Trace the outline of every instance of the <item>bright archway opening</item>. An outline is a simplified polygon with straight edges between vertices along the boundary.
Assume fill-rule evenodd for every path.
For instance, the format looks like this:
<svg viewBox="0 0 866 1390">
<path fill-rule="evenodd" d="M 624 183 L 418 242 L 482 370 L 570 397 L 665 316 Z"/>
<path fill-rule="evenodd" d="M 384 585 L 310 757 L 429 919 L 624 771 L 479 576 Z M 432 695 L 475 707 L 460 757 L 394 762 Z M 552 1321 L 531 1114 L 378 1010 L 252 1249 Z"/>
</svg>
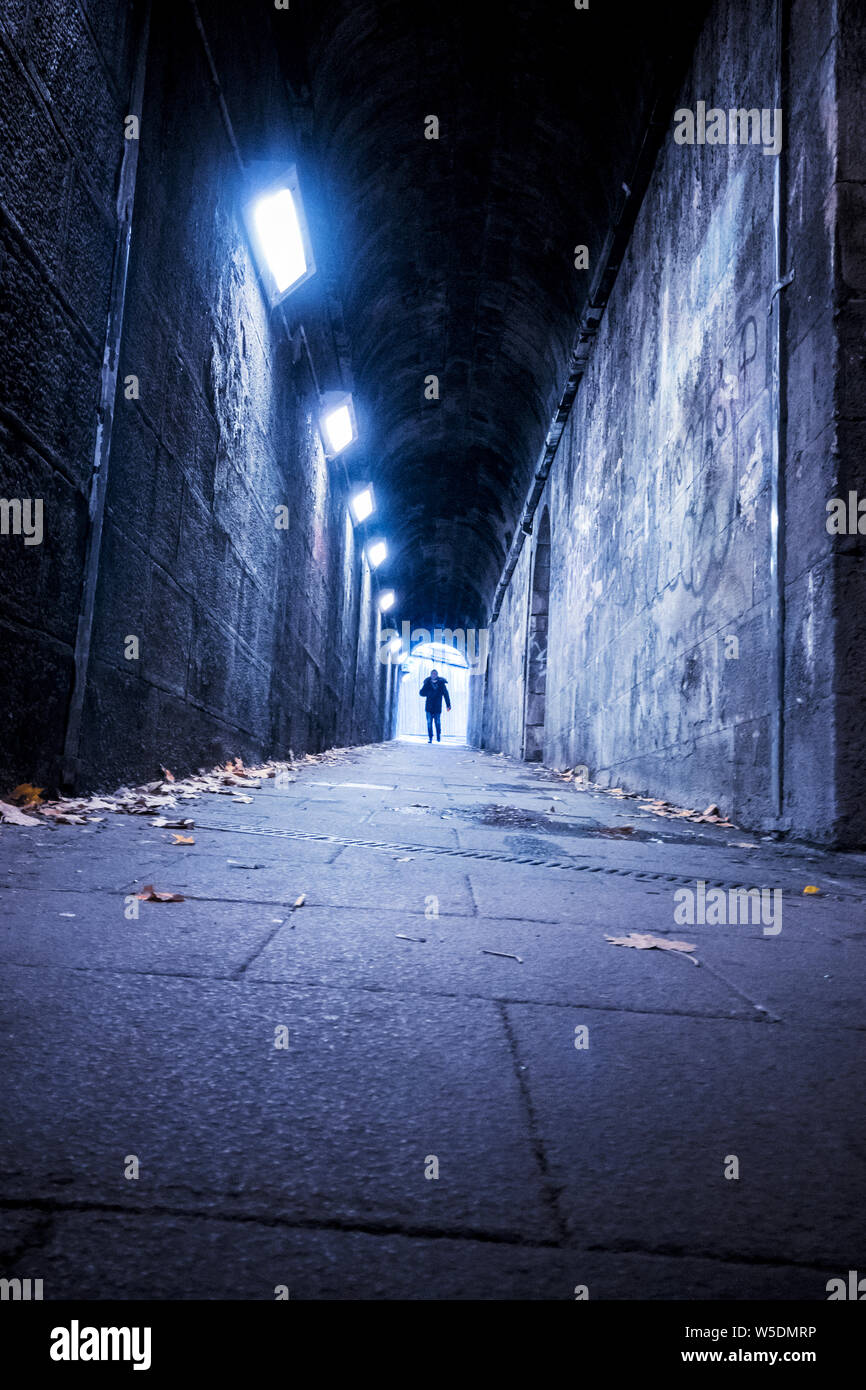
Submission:
<svg viewBox="0 0 866 1390">
<path fill-rule="evenodd" d="M 399 696 L 397 738 L 427 741 L 425 702 L 418 694 L 425 679 L 434 668 L 446 680 L 451 704 L 450 713 L 443 704 L 441 718 L 442 742 L 452 745 L 466 745 L 468 731 L 470 674 L 467 659 L 454 647 L 443 643 L 427 642 L 416 646 L 403 663 Z"/>
</svg>

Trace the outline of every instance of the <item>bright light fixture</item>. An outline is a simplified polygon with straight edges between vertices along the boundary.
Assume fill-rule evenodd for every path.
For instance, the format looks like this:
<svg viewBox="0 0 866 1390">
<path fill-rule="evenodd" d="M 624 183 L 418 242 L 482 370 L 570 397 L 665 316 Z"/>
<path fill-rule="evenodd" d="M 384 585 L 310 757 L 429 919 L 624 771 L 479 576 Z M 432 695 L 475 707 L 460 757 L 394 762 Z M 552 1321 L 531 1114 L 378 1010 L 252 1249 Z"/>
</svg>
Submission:
<svg viewBox="0 0 866 1390">
<path fill-rule="evenodd" d="M 270 186 L 249 204 L 245 213 L 252 242 L 272 307 L 278 303 L 316 271 L 295 167 L 291 165 L 277 182 L 271 181 Z"/>
<path fill-rule="evenodd" d="M 396 601 L 396 596 L 393 590 L 387 590 L 380 595 L 379 603 L 379 607 L 382 612 L 386 612 L 393 608 Z"/>
<path fill-rule="evenodd" d="M 283 189 L 259 200 L 254 209 L 253 217 L 264 254 L 278 293 L 283 293 L 305 273 L 307 264 L 294 200 L 290 189 Z"/>
<path fill-rule="evenodd" d="M 374 543 L 367 548 L 367 554 L 368 560 L 372 568 L 375 569 L 387 558 L 387 546 L 385 542 L 380 540 Z"/>
<path fill-rule="evenodd" d="M 350 500 L 350 508 L 356 524 L 360 524 L 370 516 L 374 510 L 375 506 L 371 487 L 367 486 Z"/>
<path fill-rule="evenodd" d="M 339 396 L 326 406 L 321 416 L 320 427 L 326 452 L 331 456 L 339 455 L 358 435 L 351 395 Z"/>
</svg>

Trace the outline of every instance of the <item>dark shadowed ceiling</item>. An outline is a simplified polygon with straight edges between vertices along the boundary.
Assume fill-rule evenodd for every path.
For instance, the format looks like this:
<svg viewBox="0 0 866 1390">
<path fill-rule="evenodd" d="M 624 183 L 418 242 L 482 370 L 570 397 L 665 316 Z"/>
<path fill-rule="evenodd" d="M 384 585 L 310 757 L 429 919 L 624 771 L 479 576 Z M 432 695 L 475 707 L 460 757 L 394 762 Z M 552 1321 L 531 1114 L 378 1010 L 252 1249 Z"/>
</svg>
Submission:
<svg viewBox="0 0 866 1390">
<path fill-rule="evenodd" d="M 564 377 L 590 275 L 574 268 L 574 245 L 588 245 L 591 271 L 598 263 L 610 221 L 643 139 L 660 71 L 676 27 L 676 6 L 646 6 L 644 21 L 622 0 L 592 0 L 589 11 L 577 11 L 571 0 L 480 2 L 476 0 L 291 0 L 304 40 L 285 55 L 293 87 L 308 87 L 314 148 L 332 216 L 329 253 L 343 306 L 362 435 L 355 463 L 374 479 L 379 521 L 392 551 L 385 577 L 398 590 L 400 615 L 422 624 L 480 623 L 486 614 Z M 439 377 L 440 401 L 425 400 L 424 383 L 430 373 Z M 426 115 L 440 120 L 439 141 L 424 139 Z"/>
</svg>

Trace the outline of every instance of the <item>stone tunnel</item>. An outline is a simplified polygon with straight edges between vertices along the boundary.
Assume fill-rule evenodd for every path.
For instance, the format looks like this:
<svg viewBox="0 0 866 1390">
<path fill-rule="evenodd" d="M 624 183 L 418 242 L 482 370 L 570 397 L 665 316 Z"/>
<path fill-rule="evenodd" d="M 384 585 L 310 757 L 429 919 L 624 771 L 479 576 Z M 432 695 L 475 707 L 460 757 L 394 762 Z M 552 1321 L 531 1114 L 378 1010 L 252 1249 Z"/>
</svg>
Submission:
<svg viewBox="0 0 866 1390">
<path fill-rule="evenodd" d="M 523 1143 L 504 1188 L 539 1184 L 525 1220 L 471 1194 L 472 1136 L 417 1130 L 417 1163 L 451 1146 L 464 1183 L 447 1217 L 377 1192 L 395 1157 L 372 1161 L 374 1195 L 292 1192 L 305 1218 L 371 1247 L 335 1289 L 322 1250 L 300 1240 L 296 1281 L 314 1297 L 354 1297 L 368 1279 L 386 1297 L 569 1297 L 578 1285 L 638 1299 L 630 1249 L 653 1263 L 652 1297 L 822 1297 L 827 1276 L 857 1259 L 844 1216 L 853 1167 L 845 1160 L 837 1198 L 813 1195 L 818 1236 L 712 1202 L 705 1240 L 697 1213 L 681 1212 L 668 1239 L 637 1211 L 592 1240 L 596 1207 L 570 1192 L 559 1099 L 539 1113 L 560 1083 L 532 1009 L 638 1030 L 677 1020 L 675 1074 L 698 1044 L 685 1025 L 775 1038 L 772 1068 L 788 1066 L 783 1020 L 835 1041 L 792 1084 L 795 1116 L 824 1076 L 847 1077 L 862 1015 L 862 950 L 852 929 L 866 882 L 866 567 L 865 15 L 850 0 L 674 0 L 663 9 L 598 0 L 284 0 L 6 0 L 0 16 L 0 768 L 12 999 L 51 1011 L 69 971 L 87 992 L 73 1018 L 168 1029 L 192 975 L 205 1031 L 225 1007 L 245 1040 L 253 1004 L 237 990 L 318 984 L 376 1012 L 352 973 L 345 933 L 356 933 L 360 977 L 379 968 L 377 901 L 404 924 L 391 945 L 431 954 L 437 921 L 496 922 L 438 976 L 384 975 L 403 1009 L 422 995 L 432 1032 L 471 1026 L 445 1017 L 453 989 L 492 1000 L 464 1086 L 480 1096 L 512 1052 L 520 1068 L 492 1099 L 492 1146 Z M 45 1175 L 53 1231 L 28 1246 L 31 1191 L 15 1164 L 51 1133 L 45 1113 L 28 1112 L 6 1168 L 19 1272 L 53 1281 L 51 1297 L 246 1297 L 285 1283 L 266 1230 L 233 1289 L 123 1276 L 110 1253 L 70 1256 L 85 1207 L 145 1245 L 163 1234 L 145 1199 L 107 1193 L 72 1119 L 69 1189 Z M 576 965 L 563 938 L 535 981 L 517 922 L 584 920 L 684 936 L 701 957 L 711 929 L 661 906 L 691 881 L 794 894 L 775 985 L 764 971 L 775 931 L 761 918 L 742 961 L 707 956 L 705 971 L 599 940 Z M 212 1229 L 232 1251 L 232 1221 L 262 1221 L 274 1175 L 245 1180 L 243 1141 Z M 167 1150 L 161 1159 L 184 1250 L 201 1250 L 201 1212 Z M 158 928 L 133 944 L 109 924 L 118 894 Z M 182 800 L 228 769 L 222 819 Z M 299 965 L 284 942 L 320 912 L 324 936 Z M 212 893 L 192 849 L 163 849 L 169 829 L 215 857 Z M 676 1292 L 672 1251 L 692 1262 L 692 1295 Z M 418 678 L 453 697 L 427 720 Z M 101 1054 L 91 1062 L 118 1104 L 125 1087 Z M 117 1116 L 117 1164 L 142 1141 Z M 456 1251 L 427 1279 L 422 1247 Z M 183 904 L 137 896 L 145 883 L 178 891 Z M 584 899 L 544 899 L 570 873 Z M 373 1016 L 400 1075 L 401 1039 Z M 733 1041 L 721 1091 L 745 1061 Z M 214 940 L 193 914 L 213 900 Z M 122 816 L 140 795 L 155 821 Z M 75 888 L 93 890 L 87 929 Z M 832 979 L 828 1000 L 799 977 Z M 381 879 L 362 857 L 389 854 Z M 349 1068 L 347 1096 L 371 1078 Z M 15 1076 L 40 1091 L 26 1058 Z M 109 1123 L 90 1091 L 83 1111 Z M 299 1045 L 316 1050 L 309 1018 Z M 519 1246 L 521 1272 L 501 1260 Z"/>
</svg>

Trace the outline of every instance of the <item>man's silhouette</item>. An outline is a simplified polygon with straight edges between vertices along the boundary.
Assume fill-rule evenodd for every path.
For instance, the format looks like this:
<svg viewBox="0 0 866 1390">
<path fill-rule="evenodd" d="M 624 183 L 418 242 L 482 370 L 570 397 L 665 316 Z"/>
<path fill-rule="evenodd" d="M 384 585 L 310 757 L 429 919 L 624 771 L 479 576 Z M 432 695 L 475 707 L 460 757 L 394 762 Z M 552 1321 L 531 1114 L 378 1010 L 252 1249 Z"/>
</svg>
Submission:
<svg viewBox="0 0 866 1390">
<path fill-rule="evenodd" d="M 447 708 L 451 711 L 451 704 L 447 686 L 447 681 L 439 676 L 437 670 L 433 669 L 428 677 L 424 682 L 419 692 L 421 697 L 425 697 L 425 706 L 428 735 L 428 743 L 432 743 L 433 724 L 435 723 L 437 741 L 441 741 L 441 712 L 443 697 Z"/>
</svg>

